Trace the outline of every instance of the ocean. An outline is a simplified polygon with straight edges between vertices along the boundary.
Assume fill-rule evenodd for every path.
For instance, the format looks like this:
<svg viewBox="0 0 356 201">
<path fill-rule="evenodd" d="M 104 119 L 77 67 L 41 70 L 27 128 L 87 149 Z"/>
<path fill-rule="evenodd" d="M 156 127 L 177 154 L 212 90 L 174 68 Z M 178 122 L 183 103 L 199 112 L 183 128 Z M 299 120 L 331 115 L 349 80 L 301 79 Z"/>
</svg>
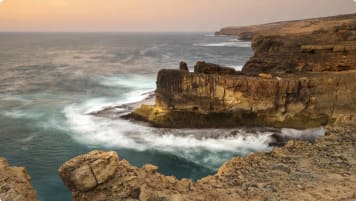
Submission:
<svg viewBox="0 0 356 201">
<path fill-rule="evenodd" d="M 71 193 L 63 186 L 57 171 L 60 165 L 73 157 L 95 149 L 118 151 L 120 159 L 126 159 L 132 164 L 138 166 L 149 163 L 159 166 L 159 172 L 168 175 L 196 180 L 210 174 L 214 174 L 222 163 L 234 156 L 244 156 L 251 152 L 270 150 L 269 143 L 272 130 L 250 132 L 245 129 L 158 129 L 134 122 L 117 118 L 113 119 L 89 115 L 107 107 L 141 101 L 154 91 L 157 71 L 162 68 L 178 68 L 179 61 L 186 61 L 192 70 L 195 62 L 202 61 L 216 63 L 241 70 L 242 66 L 253 54 L 250 42 L 240 41 L 233 37 L 223 36 L 216 37 L 206 33 L 0 33 L 0 156 L 7 158 L 11 165 L 25 166 L 31 176 L 33 185 L 37 192 L 38 199 L 44 201 L 71 201 Z"/>
</svg>

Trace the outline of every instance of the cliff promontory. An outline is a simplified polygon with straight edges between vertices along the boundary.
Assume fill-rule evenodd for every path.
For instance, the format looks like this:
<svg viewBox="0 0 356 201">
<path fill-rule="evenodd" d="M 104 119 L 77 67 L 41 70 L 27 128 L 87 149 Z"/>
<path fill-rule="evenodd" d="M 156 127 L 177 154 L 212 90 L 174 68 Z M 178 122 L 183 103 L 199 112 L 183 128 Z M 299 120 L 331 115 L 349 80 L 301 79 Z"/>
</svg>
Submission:
<svg viewBox="0 0 356 201">
<path fill-rule="evenodd" d="M 259 35 L 277 35 L 302 34 L 306 34 L 311 33 L 318 30 L 327 29 L 344 24 L 348 24 L 356 19 L 356 14 L 349 14 L 345 15 L 341 15 L 328 17 L 308 19 L 301 20 L 285 21 L 263 24 L 259 25 L 245 26 L 235 26 L 227 27 L 223 28 L 215 33 L 217 35 L 232 35 L 237 37 L 242 40 L 251 40 L 254 36 Z"/>
<path fill-rule="evenodd" d="M 135 119 L 146 121 L 157 127 L 186 127 L 191 128 L 214 127 L 260 126 L 277 127 L 304 128 L 316 127 L 334 123 L 355 124 L 356 105 L 356 14 L 333 18 L 325 18 L 318 23 L 329 24 L 322 29 L 310 31 L 309 26 L 305 27 L 305 31 L 292 32 L 281 35 L 274 35 L 266 34 L 253 36 L 253 44 L 254 56 L 246 63 L 241 72 L 237 72 L 233 69 L 203 62 L 198 62 L 194 68 L 194 72 L 189 72 L 185 70 L 161 70 L 158 74 L 155 106 L 144 105 L 128 116 Z"/>
</svg>

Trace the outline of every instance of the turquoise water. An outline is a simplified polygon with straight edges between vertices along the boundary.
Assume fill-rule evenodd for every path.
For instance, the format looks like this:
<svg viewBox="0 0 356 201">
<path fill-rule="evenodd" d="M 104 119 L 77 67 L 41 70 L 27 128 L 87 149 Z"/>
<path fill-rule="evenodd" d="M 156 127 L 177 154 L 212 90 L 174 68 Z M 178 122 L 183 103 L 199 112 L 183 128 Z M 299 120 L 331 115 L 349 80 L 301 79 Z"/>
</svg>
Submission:
<svg viewBox="0 0 356 201">
<path fill-rule="evenodd" d="M 213 130 L 156 129 L 125 120 L 96 117 L 89 114 L 103 108 L 142 100 L 155 89 L 156 72 L 162 68 L 177 68 L 180 61 L 185 60 L 191 67 L 198 59 L 221 64 L 239 69 L 252 54 L 250 43 L 238 41 L 231 37 L 213 37 L 203 33 L 50 33 L 0 33 L 0 156 L 6 157 L 12 165 L 25 166 L 31 175 L 33 185 L 37 191 L 38 199 L 44 201 L 62 201 L 71 200 L 71 195 L 60 181 L 57 170 L 62 163 L 75 156 L 94 149 L 117 150 L 120 156 L 138 167 L 148 162 L 159 166 L 159 171 L 164 174 L 190 178 L 195 180 L 215 172 L 222 163 L 233 156 L 245 155 L 250 152 L 269 149 L 268 144 L 271 132 L 249 133 L 243 129 L 227 130 L 219 129 Z"/>
</svg>

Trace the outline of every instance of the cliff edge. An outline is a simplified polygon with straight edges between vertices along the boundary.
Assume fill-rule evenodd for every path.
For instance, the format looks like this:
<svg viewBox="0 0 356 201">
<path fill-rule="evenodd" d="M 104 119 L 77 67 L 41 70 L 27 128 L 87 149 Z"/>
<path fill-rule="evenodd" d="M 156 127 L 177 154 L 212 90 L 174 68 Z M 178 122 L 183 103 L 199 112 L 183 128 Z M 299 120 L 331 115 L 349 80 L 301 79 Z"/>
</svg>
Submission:
<svg viewBox="0 0 356 201">
<path fill-rule="evenodd" d="M 327 29 L 344 24 L 348 24 L 356 19 L 356 13 L 350 14 L 334 16 L 325 17 L 309 19 L 276 22 L 264 24 L 248 26 L 232 26 L 223 28 L 215 33 L 215 35 L 232 35 L 237 37 L 242 40 L 252 40 L 253 37 L 257 35 L 278 35 L 301 34 L 306 34 L 311 33 L 318 30 Z"/>
</svg>

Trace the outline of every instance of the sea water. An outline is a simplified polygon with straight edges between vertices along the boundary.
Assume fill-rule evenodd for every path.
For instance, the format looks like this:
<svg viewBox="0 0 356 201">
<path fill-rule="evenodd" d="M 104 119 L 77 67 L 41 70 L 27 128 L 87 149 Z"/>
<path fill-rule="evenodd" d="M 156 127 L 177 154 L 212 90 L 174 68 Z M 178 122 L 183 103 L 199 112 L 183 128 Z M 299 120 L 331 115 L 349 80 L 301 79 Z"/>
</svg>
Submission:
<svg viewBox="0 0 356 201">
<path fill-rule="evenodd" d="M 61 164 L 73 157 L 95 149 L 118 151 L 120 158 L 124 158 L 134 165 L 139 166 L 149 163 L 159 166 L 159 172 L 180 178 L 185 177 L 195 180 L 215 172 L 222 163 L 234 156 L 243 156 L 251 152 L 270 150 L 269 144 L 271 131 L 260 131 L 251 133 L 243 129 L 156 129 L 131 121 L 94 116 L 90 114 L 112 106 L 140 101 L 154 91 L 157 71 L 162 68 L 178 68 L 179 61 L 186 61 L 192 70 L 195 61 L 206 61 L 233 67 L 239 70 L 252 54 L 250 43 L 237 40 L 233 37 L 214 37 L 205 33 L 0 33 L 0 156 L 6 157 L 12 165 L 25 166 L 32 178 L 32 183 L 37 192 L 39 201 L 71 201 L 71 195 L 61 182 L 57 170 Z"/>
</svg>

